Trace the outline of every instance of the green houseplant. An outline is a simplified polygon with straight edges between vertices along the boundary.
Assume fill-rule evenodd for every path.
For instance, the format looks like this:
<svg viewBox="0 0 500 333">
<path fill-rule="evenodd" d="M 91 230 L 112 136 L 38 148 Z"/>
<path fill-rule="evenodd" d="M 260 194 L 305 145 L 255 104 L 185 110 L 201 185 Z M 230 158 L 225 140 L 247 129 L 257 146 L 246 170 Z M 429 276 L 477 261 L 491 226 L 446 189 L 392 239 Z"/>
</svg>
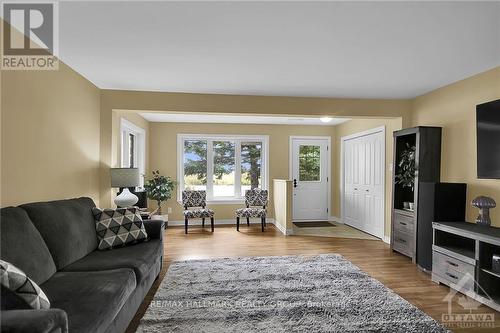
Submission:
<svg viewBox="0 0 500 333">
<path fill-rule="evenodd" d="M 406 147 L 401 153 L 398 165 L 398 171 L 395 177 L 395 183 L 400 185 L 404 188 L 406 187 L 411 189 L 412 193 L 414 191 L 415 173 L 416 173 L 415 164 L 415 155 L 416 147 L 406 143 Z M 413 209 L 413 203 L 405 203 L 406 208 Z"/>
<path fill-rule="evenodd" d="M 153 171 L 153 178 L 146 181 L 144 186 L 148 199 L 156 201 L 158 206 L 155 212 L 155 214 L 161 215 L 161 203 L 171 198 L 174 189 L 177 183 L 169 177 L 160 175 L 159 171 Z"/>
</svg>

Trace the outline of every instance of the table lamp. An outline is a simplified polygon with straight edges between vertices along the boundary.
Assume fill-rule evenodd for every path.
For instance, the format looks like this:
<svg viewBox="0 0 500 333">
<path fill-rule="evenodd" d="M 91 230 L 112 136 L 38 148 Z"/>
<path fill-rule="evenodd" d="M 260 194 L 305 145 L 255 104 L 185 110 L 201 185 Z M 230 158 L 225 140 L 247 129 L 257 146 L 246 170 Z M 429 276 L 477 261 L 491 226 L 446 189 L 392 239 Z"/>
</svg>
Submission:
<svg viewBox="0 0 500 333">
<path fill-rule="evenodd" d="M 138 202 L 138 197 L 134 194 L 130 192 L 129 187 L 135 187 L 140 185 L 140 176 L 138 168 L 110 168 L 111 178 L 111 187 L 118 188 L 122 190 L 120 194 L 114 200 L 115 204 L 119 207 L 127 207 L 132 206 Z"/>
</svg>

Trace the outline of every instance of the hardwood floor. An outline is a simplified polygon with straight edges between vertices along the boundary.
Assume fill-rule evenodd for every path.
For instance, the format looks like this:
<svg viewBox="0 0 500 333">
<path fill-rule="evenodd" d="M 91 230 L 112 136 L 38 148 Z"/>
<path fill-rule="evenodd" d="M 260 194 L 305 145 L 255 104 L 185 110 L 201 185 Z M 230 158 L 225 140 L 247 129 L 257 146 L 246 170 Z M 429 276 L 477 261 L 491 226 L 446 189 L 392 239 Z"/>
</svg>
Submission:
<svg viewBox="0 0 500 333">
<path fill-rule="evenodd" d="M 291 255 L 312 255 L 328 253 L 336 253 L 340 254 L 392 290 L 440 322 L 443 314 L 448 314 L 448 303 L 443 300 L 450 290 L 444 286 L 438 285 L 432 282 L 429 275 L 421 271 L 406 257 L 391 251 L 388 245 L 380 241 L 337 238 L 302 236 L 284 236 L 272 225 L 268 225 L 268 229 L 262 234 L 259 225 L 241 226 L 240 232 L 236 232 L 235 226 L 217 226 L 213 235 L 207 227 L 204 231 L 199 227 L 193 227 L 189 228 L 189 234 L 185 235 L 182 227 L 172 227 L 165 231 L 165 245 L 164 266 L 159 278 L 154 284 L 128 328 L 127 332 L 135 332 L 139 322 L 151 301 L 171 262 L 176 260 L 197 259 L 232 256 L 268 256 Z M 500 313 L 482 305 L 476 310 L 465 310 L 457 302 L 459 294 L 454 299 L 452 306 L 453 313 L 471 313 L 494 314 L 496 328 L 458 328 L 452 327 L 453 332 L 500 332 Z"/>
</svg>

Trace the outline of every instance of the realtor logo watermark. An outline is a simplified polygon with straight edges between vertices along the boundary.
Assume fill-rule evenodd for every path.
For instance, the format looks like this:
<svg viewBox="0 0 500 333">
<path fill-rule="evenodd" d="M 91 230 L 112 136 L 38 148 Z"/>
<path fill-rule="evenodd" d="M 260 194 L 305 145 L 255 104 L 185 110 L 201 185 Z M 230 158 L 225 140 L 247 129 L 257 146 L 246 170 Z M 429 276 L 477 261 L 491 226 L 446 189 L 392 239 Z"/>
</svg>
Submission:
<svg viewBox="0 0 500 333">
<path fill-rule="evenodd" d="M 59 40 L 58 31 L 58 3 L 55 1 L 35 1 L 25 2 L 1 1 L 1 14 L 3 21 L 3 27 L 1 61 L 1 70 L 58 70 L 58 44 Z"/>
<path fill-rule="evenodd" d="M 485 299 L 491 300 L 491 297 L 487 293 L 475 280 L 471 274 L 467 273 L 462 277 L 455 286 L 455 289 L 450 288 L 450 292 L 446 296 L 443 301 L 448 303 L 448 313 L 442 314 L 442 322 L 444 326 L 450 329 L 457 328 L 495 328 L 495 315 L 493 312 L 481 311 L 479 310 L 481 303 L 466 295 L 469 291 L 471 284 L 481 291 L 481 293 Z M 453 300 L 456 299 L 457 303 L 465 310 L 470 312 L 453 312 Z"/>
</svg>

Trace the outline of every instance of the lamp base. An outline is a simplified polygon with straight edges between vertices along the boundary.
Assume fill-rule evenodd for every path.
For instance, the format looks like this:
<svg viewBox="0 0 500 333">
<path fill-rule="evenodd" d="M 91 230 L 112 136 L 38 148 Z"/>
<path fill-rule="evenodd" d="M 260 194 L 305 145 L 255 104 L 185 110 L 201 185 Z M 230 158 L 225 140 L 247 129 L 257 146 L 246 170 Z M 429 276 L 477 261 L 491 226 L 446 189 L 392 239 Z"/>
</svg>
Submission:
<svg viewBox="0 0 500 333">
<path fill-rule="evenodd" d="M 129 189 L 128 188 L 124 188 L 120 194 L 116 197 L 114 201 L 117 206 L 120 207 L 129 207 L 134 205 L 138 202 L 138 198 L 135 194 L 131 193 Z"/>
</svg>

